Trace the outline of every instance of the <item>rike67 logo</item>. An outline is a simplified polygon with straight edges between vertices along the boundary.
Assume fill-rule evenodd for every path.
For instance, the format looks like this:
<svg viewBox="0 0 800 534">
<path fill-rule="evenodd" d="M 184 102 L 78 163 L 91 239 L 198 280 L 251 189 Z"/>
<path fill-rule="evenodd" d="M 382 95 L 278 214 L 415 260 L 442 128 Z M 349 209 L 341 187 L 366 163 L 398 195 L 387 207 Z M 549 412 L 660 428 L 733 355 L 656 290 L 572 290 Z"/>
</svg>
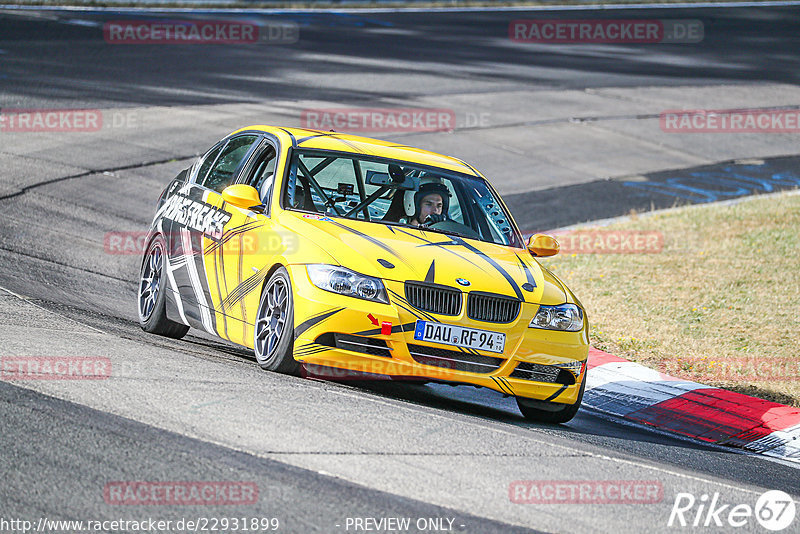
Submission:
<svg viewBox="0 0 800 534">
<path fill-rule="evenodd" d="M 712 496 L 704 494 L 697 498 L 692 493 L 677 493 L 667 524 L 669 527 L 720 527 L 739 528 L 752 523 L 753 518 L 764 528 L 771 531 L 781 531 L 793 524 L 796 512 L 796 506 L 791 496 L 781 490 L 772 490 L 764 493 L 756 500 L 755 505 L 724 503 L 720 500 L 720 494 L 715 492 Z"/>
</svg>

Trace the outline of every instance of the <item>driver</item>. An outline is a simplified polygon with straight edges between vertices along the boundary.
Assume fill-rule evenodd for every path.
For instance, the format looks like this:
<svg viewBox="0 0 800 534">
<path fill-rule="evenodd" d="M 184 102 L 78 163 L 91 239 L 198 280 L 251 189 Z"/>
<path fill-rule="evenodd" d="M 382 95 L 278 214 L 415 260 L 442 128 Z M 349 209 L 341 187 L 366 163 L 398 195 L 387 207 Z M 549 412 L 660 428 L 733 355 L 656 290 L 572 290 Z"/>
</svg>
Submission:
<svg viewBox="0 0 800 534">
<path fill-rule="evenodd" d="M 414 195 L 414 213 L 410 217 L 408 224 L 415 226 L 425 226 L 448 220 L 449 199 L 450 195 L 449 190 L 446 185 L 440 182 L 428 182 L 422 184 Z"/>
</svg>

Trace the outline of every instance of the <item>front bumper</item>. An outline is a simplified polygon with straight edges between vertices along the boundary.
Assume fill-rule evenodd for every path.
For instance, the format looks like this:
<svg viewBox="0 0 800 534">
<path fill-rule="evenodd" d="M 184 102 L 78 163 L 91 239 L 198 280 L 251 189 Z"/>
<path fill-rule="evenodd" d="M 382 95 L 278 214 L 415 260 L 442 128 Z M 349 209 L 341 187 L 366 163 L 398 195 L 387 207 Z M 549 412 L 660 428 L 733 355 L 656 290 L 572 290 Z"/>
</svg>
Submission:
<svg viewBox="0 0 800 534">
<path fill-rule="evenodd" d="M 567 404 L 575 404 L 586 373 L 586 360 L 588 352 L 588 323 L 580 332 L 559 332 L 528 328 L 528 323 L 537 310 L 538 305 L 525 303 L 515 321 L 506 325 L 476 321 L 466 317 L 463 307 L 460 315 L 447 317 L 420 312 L 405 302 L 403 283 L 383 280 L 389 292 L 390 304 L 383 304 L 340 295 L 319 289 L 310 282 L 304 265 L 289 266 L 293 286 L 295 327 L 294 357 L 313 375 L 332 378 L 357 378 L 351 373 L 339 373 L 330 371 L 343 370 L 380 377 L 441 381 L 482 386 L 510 395 Z M 461 351 L 457 347 L 414 340 L 416 320 L 431 320 L 484 330 L 506 333 L 505 351 L 501 354 L 477 350 Z M 584 362 L 578 373 L 554 366 L 573 362 Z"/>
</svg>

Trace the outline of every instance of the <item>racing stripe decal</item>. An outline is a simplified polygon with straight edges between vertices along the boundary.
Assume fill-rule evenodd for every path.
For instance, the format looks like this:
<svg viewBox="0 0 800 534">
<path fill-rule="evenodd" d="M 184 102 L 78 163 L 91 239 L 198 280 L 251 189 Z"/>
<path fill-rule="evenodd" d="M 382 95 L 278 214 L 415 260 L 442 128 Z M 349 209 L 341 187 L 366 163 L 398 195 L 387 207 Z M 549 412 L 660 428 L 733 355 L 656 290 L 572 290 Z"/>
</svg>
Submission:
<svg viewBox="0 0 800 534">
<path fill-rule="evenodd" d="M 189 251 L 186 257 L 186 265 L 192 289 L 194 293 L 200 314 L 200 318 L 203 326 L 209 333 L 216 334 L 205 291 L 202 284 L 196 261 L 198 257 L 202 258 L 202 256 L 196 255 L 191 252 L 193 250 L 190 231 L 186 228 L 181 228 L 180 231 L 184 252 Z"/>
<path fill-rule="evenodd" d="M 320 137 L 335 137 L 336 133 L 330 133 L 324 132 L 326 133 L 315 133 L 314 135 L 310 135 L 299 139 L 297 140 L 297 144 L 298 146 L 309 140 Z M 310 130 L 308 131 L 312 131 L 314 130 Z"/>
<path fill-rule="evenodd" d="M 297 148 L 297 145 L 295 136 L 288 130 L 284 128 L 280 128 L 280 130 L 281 130 L 287 134 L 291 139 L 292 143 L 292 148 Z"/>
<path fill-rule="evenodd" d="M 436 318 L 432 315 L 426 312 L 419 310 L 412 309 L 410 303 L 401 295 L 392 290 L 387 288 L 387 291 L 399 301 L 395 303 L 408 312 L 413 315 L 418 319 L 427 320 L 431 321 L 438 322 Z"/>
<path fill-rule="evenodd" d="M 392 248 L 379 240 L 362 232 L 349 227 L 333 220 L 329 220 L 328 223 L 350 232 L 366 240 L 398 258 L 410 269 L 414 270 L 414 266 L 407 262 L 404 257 Z"/>
<path fill-rule="evenodd" d="M 322 132 L 306 129 L 313 134 L 297 140 L 297 147 L 306 141 L 316 138 L 323 137 L 328 137 L 344 144 L 356 152 L 361 153 L 366 153 L 361 146 L 341 138 L 337 132 Z"/>
<path fill-rule="evenodd" d="M 549 401 L 553 400 L 559 396 L 567 387 L 567 385 L 562 385 L 556 392 L 549 397 L 545 399 L 545 401 Z"/>
<path fill-rule="evenodd" d="M 171 290 L 166 293 L 167 314 L 172 310 L 172 303 L 177 311 L 181 321 L 186 325 L 189 325 L 184 312 L 182 299 L 178 290 L 178 286 L 175 278 L 173 274 L 173 267 L 171 266 L 170 259 L 171 254 L 168 252 L 170 249 L 169 245 L 163 255 L 164 261 L 164 272 L 167 278 L 167 284 L 164 286 Z M 155 233 L 164 236 L 164 219 L 159 219 L 154 226 Z M 174 319 L 174 315 L 170 316 Z"/>
<path fill-rule="evenodd" d="M 350 148 L 355 152 L 365 154 L 369 153 L 363 149 L 366 147 L 364 147 L 346 140 L 340 137 L 336 136 L 332 136 L 332 138 L 344 144 Z"/>
<path fill-rule="evenodd" d="M 358 230 L 351 228 L 336 221 L 331 220 L 327 222 L 352 233 L 362 238 L 379 247 L 385 251 L 398 257 L 402 257 L 399 253 L 387 245 L 383 243 L 377 239 L 362 232 Z"/>
<path fill-rule="evenodd" d="M 504 384 L 505 384 L 509 391 L 513 394 L 514 394 L 512 386 L 506 379 L 505 377 L 496 377 Z"/>
<path fill-rule="evenodd" d="M 296 357 L 300 357 L 309 356 L 321 352 L 332 350 L 332 347 L 324 345 L 320 345 L 314 342 L 310 342 L 298 348 L 293 351 L 293 355 Z"/>
<path fill-rule="evenodd" d="M 232 238 L 248 231 L 255 229 L 264 225 L 266 221 L 254 221 L 228 231 L 224 233 L 219 241 L 212 241 L 208 247 L 204 250 L 203 254 L 210 254 L 220 248 Z"/>
<path fill-rule="evenodd" d="M 225 284 L 225 294 L 227 294 L 227 281 L 225 277 L 224 267 L 223 248 L 219 246 L 214 254 L 215 278 L 218 299 L 217 302 L 220 302 L 220 307 L 219 312 L 222 317 L 223 327 L 222 336 L 227 339 L 231 340 L 228 333 L 227 316 L 223 299 L 223 291 L 220 285 L 220 270 L 222 273 L 223 281 Z"/>
<path fill-rule="evenodd" d="M 444 250 L 454 255 L 460 259 L 469 263 L 485 272 L 487 272 L 484 268 L 476 264 L 469 259 L 454 251 L 444 247 L 447 245 L 457 245 L 459 244 L 452 241 L 437 242 L 431 241 L 422 237 L 406 231 L 398 227 L 397 231 L 424 242 L 424 244 L 419 247 L 428 246 L 440 246 Z"/>
<path fill-rule="evenodd" d="M 432 262 L 427 273 L 425 277 L 425 282 L 434 283 L 435 269 L 435 260 L 432 260 Z"/>
<path fill-rule="evenodd" d="M 435 317 L 425 312 L 412 309 L 410 304 L 403 298 L 395 292 L 389 289 L 389 292 L 399 300 L 408 305 L 405 305 L 399 302 L 394 302 L 397 306 L 405 310 L 420 320 L 426 320 L 434 322 L 440 322 Z M 457 346 L 452 347 L 465 354 L 482 355 L 475 349 Z M 380 328 L 363 332 L 364 335 L 372 335 L 380 333 Z M 409 327 L 406 331 L 414 331 L 416 327 L 416 322 L 403 325 Z M 393 327 L 392 332 L 395 332 L 395 327 Z"/>
<path fill-rule="evenodd" d="M 399 333 L 413 331 L 416 325 L 416 322 L 406 323 L 407 324 L 393 325 L 390 333 Z M 378 335 L 382 333 L 382 328 L 377 328 L 375 329 L 367 330 L 353 333 L 354 335 L 369 336 L 374 335 Z"/>
<path fill-rule="evenodd" d="M 527 265 L 518 254 L 515 253 L 515 255 L 519 261 L 523 269 L 526 276 L 527 282 L 535 288 L 537 285 L 534 278 Z"/>
<path fill-rule="evenodd" d="M 517 296 L 521 301 L 525 300 L 521 290 L 511 275 L 499 264 L 492 258 L 477 248 L 464 241 L 463 239 L 457 236 L 451 236 L 452 243 L 458 245 L 462 246 L 467 249 L 483 258 L 500 273 L 501 273 L 511 286 Z"/>
<path fill-rule="evenodd" d="M 426 320 L 434 322 L 439 322 L 435 317 L 423 311 L 413 309 L 406 299 L 391 289 L 388 289 L 389 293 L 398 301 L 393 303 L 408 312 L 420 320 Z M 481 355 L 476 349 L 454 346 L 454 348 L 458 349 L 461 353 L 477 355 Z M 374 335 L 380 333 L 380 328 L 357 333 L 364 335 Z M 413 331 L 416 326 L 416 322 L 403 325 L 401 326 L 405 327 L 409 328 L 397 331 Z M 395 332 L 395 327 L 393 327 L 392 332 Z"/>
<path fill-rule="evenodd" d="M 182 322 L 186 325 L 190 325 L 186 317 L 180 292 L 174 275 L 174 271 L 181 267 L 185 262 L 185 256 L 172 263 L 169 260 L 169 256 L 165 254 L 164 256 L 165 260 L 165 269 L 172 291 L 176 306 Z"/>
<path fill-rule="evenodd" d="M 503 382 L 499 381 L 496 377 L 490 377 L 497 385 L 500 390 L 504 393 L 506 394 L 512 394 L 513 396 L 513 390 L 509 393 L 507 392 L 510 391 L 505 388 L 507 387 Z"/>
<path fill-rule="evenodd" d="M 311 317 L 299 325 L 294 330 L 294 335 L 295 339 L 317 324 L 324 320 L 341 311 L 346 308 L 335 308 Z"/>
<path fill-rule="evenodd" d="M 420 320 L 426 320 L 434 322 L 439 322 L 437 318 L 423 311 L 413 309 L 404 297 L 392 290 L 387 288 L 387 290 L 396 300 L 394 304 L 408 312 Z M 465 347 L 453 346 L 454 348 L 459 350 L 461 353 L 470 354 L 481 356 L 480 352 L 476 349 L 469 348 Z M 380 328 L 357 333 L 363 335 L 372 335 L 380 333 Z M 408 323 L 402 326 L 411 327 L 407 331 L 412 331 L 416 328 L 416 323 Z M 395 332 L 395 327 L 393 327 L 392 332 Z M 501 357 L 501 355 L 494 357 Z M 497 353 L 491 353 L 494 355 Z"/>
<path fill-rule="evenodd" d="M 225 313 L 226 308 L 232 307 L 239 302 L 249 293 L 255 289 L 265 280 L 270 266 L 266 266 L 255 274 L 230 291 L 225 299 L 221 301 L 222 312 Z"/>
</svg>

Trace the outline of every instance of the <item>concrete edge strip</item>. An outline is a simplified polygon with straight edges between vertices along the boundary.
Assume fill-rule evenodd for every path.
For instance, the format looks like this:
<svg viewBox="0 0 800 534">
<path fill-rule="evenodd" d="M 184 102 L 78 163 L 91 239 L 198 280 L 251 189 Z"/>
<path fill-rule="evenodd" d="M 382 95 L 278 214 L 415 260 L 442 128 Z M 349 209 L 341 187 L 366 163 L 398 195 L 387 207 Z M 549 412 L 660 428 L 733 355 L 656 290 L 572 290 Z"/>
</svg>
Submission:
<svg viewBox="0 0 800 534">
<path fill-rule="evenodd" d="M 706 442 L 739 449 L 789 461 L 794 466 L 800 468 L 800 409 L 742 394 L 674 377 L 591 347 L 589 351 L 587 382 L 583 404 L 598 411 L 661 430 Z"/>
<path fill-rule="evenodd" d="M 367 13 L 425 13 L 450 12 L 524 12 L 611 10 L 686 9 L 741 7 L 772 7 L 795 6 L 800 4 L 797 0 L 725 1 L 643 2 L 638 4 L 624 3 L 553 4 L 549 5 L 521 4 L 517 5 L 457 6 L 414 6 L 413 2 L 404 7 L 352 7 L 294 8 L 288 7 L 260 8 L 222 7 L 214 9 L 204 7 L 202 3 L 188 0 L 185 6 L 171 7 L 160 7 L 158 3 L 147 4 L 143 7 L 131 7 L 127 6 L 115 7 L 111 5 L 102 7 L 76 3 L 71 5 L 0 4 L 0 9 L 8 10 L 71 11 L 96 12 L 146 12 L 151 11 L 170 12 L 198 12 L 275 14 L 298 13 Z M 114 0 L 110 0 L 108 4 L 114 4 Z M 122 0 L 118 3 L 124 4 L 126 0 Z"/>
</svg>

